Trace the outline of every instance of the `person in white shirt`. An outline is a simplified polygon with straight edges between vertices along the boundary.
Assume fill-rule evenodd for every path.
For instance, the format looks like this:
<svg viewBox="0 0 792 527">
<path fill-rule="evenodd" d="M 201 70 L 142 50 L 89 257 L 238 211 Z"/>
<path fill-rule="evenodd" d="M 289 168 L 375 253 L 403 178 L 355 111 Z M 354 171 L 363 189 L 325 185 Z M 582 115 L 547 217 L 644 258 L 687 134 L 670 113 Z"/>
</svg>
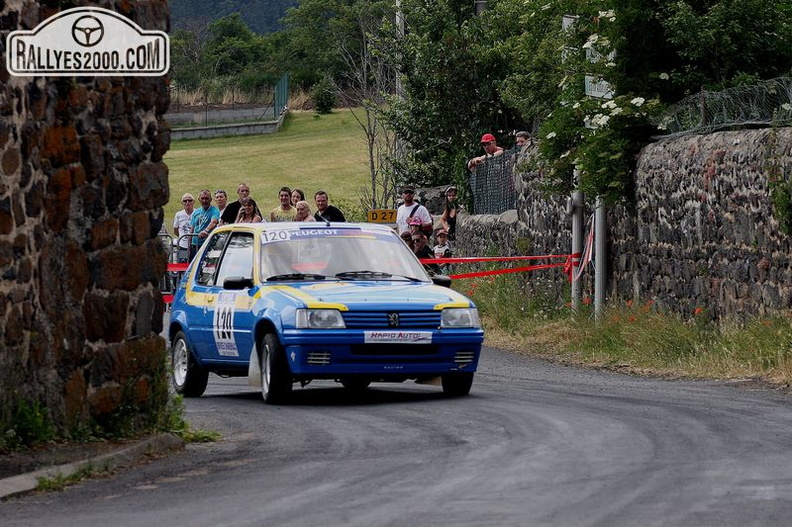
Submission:
<svg viewBox="0 0 792 527">
<path fill-rule="evenodd" d="M 410 186 L 405 186 L 402 190 L 402 195 L 404 202 L 397 210 L 397 216 L 396 221 L 399 235 L 409 231 L 408 219 L 416 218 L 421 221 L 423 231 L 427 231 L 431 233 L 433 222 L 432 216 L 425 207 L 414 201 L 414 188 Z"/>
<path fill-rule="evenodd" d="M 185 193 L 181 199 L 183 210 L 176 212 L 173 224 L 173 231 L 178 240 L 177 261 L 181 263 L 185 263 L 189 261 L 189 248 L 190 240 L 188 235 L 193 231 L 190 222 L 190 218 L 194 210 L 194 199 L 193 195 L 189 193 Z"/>
</svg>

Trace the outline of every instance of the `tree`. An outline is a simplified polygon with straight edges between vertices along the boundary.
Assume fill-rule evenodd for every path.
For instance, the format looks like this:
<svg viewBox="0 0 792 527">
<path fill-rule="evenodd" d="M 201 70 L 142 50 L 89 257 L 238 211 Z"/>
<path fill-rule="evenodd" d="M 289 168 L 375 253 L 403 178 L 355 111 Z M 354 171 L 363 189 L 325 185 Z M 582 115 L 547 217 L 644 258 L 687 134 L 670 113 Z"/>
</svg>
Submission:
<svg viewBox="0 0 792 527">
<path fill-rule="evenodd" d="M 383 35 L 387 35 L 392 42 L 394 27 L 382 20 L 394 20 L 395 12 L 385 3 L 367 3 L 361 2 L 357 14 L 357 20 L 359 41 L 353 42 L 344 37 L 337 42 L 339 54 L 346 65 L 342 75 L 335 85 L 336 91 L 366 135 L 371 187 L 363 192 L 364 207 L 387 208 L 395 206 L 395 200 L 398 178 L 393 168 L 393 161 L 397 156 L 398 145 L 395 135 L 385 121 L 383 111 L 387 103 L 386 96 L 395 92 L 397 72 L 382 52 Z"/>
<path fill-rule="evenodd" d="M 420 0 L 407 0 L 403 5 L 406 32 L 403 38 L 389 46 L 389 60 L 397 64 L 403 79 L 403 97 L 393 97 L 386 116 L 407 150 L 407 156 L 400 160 L 396 168 L 408 175 L 412 183 L 433 185 L 452 182 L 465 183 L 466 162 L 479 148 L 481 133 L 494 132 L 502 137 L 523 124 L 518 114 L 504 104 L 500 97 L 499 88 L 508 72 L 508 62 L 503 55 L 496 53 L 484 36 L 484 28 L 480 19 L 474 17 L 472 3 L 449 0 L 427 3 Z"/>
</svg>

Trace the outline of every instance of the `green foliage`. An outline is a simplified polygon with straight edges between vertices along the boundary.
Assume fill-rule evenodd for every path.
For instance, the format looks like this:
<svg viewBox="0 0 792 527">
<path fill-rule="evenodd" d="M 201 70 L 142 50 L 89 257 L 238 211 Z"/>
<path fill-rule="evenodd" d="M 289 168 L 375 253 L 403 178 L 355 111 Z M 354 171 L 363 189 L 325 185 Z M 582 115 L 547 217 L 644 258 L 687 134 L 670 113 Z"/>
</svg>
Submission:
<svg viewBox="0 0 792 527">
<path fill-rule="evenodd" d="M 311 94 L 311 98 L 315 111 L 319 114 L 330 114 L 336 103 L 336 93 L 331 81 L 326 77 L 312 87 Z"/>
<path fill-rule="evenodd" d="M 217 91 L 220 86 L 240 86 L 244 91 L 259 90 L 289 69 L 293 86 L 308 90 L 328 76 L 342 89 L 348 89 L 354 73 L 345 58 L 361 54 L 364 41 L 375 45 L 367 50 L 401 71 L 401 93 L 393 86 L 383 112 L 387 123 L 404 147 L 404 156 L 385 162 L 393 167 L 396 179 L 421 185 L 458 184 L 465 196 L 466 161 L 479 151 L 478 138 L 485 132 L 495 133 L 502 147 L 510 146 L 512 134 L 518 129 L 541 130 L 540 139 L 553 134 L 553 145 L 541 145 L 540 167 L 548 188 L 565 194 L 572 186 L 572 165 L 579 164 L 585 190 L 614 201 L 630 198 L 635 158 L 654 130 L 649 124 L 651 114 L 703 88 L 718 89 L 783 75 L 792 69 L 792 3 L 782 0 L 496 0 L 482 15 L 475 15 L 473 2 L 406 0 L 401 4 L 405 22 L 404 37 L 397 36 L 391 4 L 368 0 L 303 0 L 283 18 L 285 30 L 260 37 L 247 28 L 250 12 L 228 16 L 227 7 L 241 2 L 224 2 L 206 40 L 196 31 L 173 34 L 173 75 L 177 85 Z M 617 108 L 600 108 L 582 92 L 586 75 L 608 81 L 615 89 Z M 361 18 L 379 16 L 383 24 L 362 36 Z M 563 15 L 576 14 L 577 20 L 567 31 L 560 28 Z M 585 127 L 598 113 L 610 119 L 595 128 Z M 635 112 L 630 101 L 643 99 L 646 103 Z M 318 111 L 327 111 L 327 103 L 316 100 Z"/>
<path fill-rule="evenodd" d="M 37 478 L 36 490 L 41 492 L 54 491 L 61 491 L 67 486 L 78 482 L 96 475 L 109 472 L 110 469 L 106 467 L 96 467 L 90 464 L 88 464 L 69 475 L 65 475 L 58 473 L 53 476 L 47 477 L 41 477 Z"/>
<path fill-rule="evenodd" d="M 169 5 L 172 26 L 177 29 L 182 29 L 192 26 L 197 22 L 213 21 L 217 19 L 233 13 L 241 13 L 245 22 L 255 33 L 262 34 L 280 30 L 284 27 L 279 22 L 288 9 L 298 5 L 298 0 L 224 0 L 220 2 L 213 0 L 169 0 Z"/>
<path fill-rule="evenodd" d="M 51 440 L 56 437 L 56 429 L 48 411 L 39 401 L 30 402 L 25 400 L 20 400 L 7 423 L 0 423 L 0 430 L 2 434 L 0 438 L 0 450 L 25 448 Z"/>
<path fill-rule="evenodd" d="M 392 97 L 385 116 L 407 149 L 407 155 L 395 164 L 398 172 L 405 175 L 403 179 L 419 185 L 435 185 L 465 182 L 466 161 L 480 150 L 479 139 L 484 132 L 494 132 L 506 147 L 511 140 L 507 135 L 516 128 L 522 128 L 523 121 L 500 100 L 499 87 L 508 71 L 508 61 L 487 37 L 486 19 L 473 16 L 473 4 L 445 1 L 426 4 L 420 1 L 412 0 L 402 4 L 408 29 L 404 38 L 398 38 L 385 48 L 392 62 L 397 63 L 402 71 L 404 97 Z"/>
<path fill-rule="evenodd" d="M 367 211 L 371 206 L 364 207 L 360 199 L 356 199 L 349 197 L 341 196 L 333 200 L 333 205 L 340 209 L 348 222 L 363 222 L 367 221 Z"/>
<path fill-rule="evenodd" d="M 737 85 L 748 73 L 766 79 L 788 74 L 792 60 L 792 27 L 789 23 L 792 12 L 792 5 L 786 0 L 682 0 L 665 4 L 661 3 L 657 18 L 665 30 L 665 38 L 675 49 L 680 59 L 669 72 L 676 83 L 684 85 L 688 93 L 693 93 L 701 87 L 712 90 L 718 90 Z"/>
</svg>

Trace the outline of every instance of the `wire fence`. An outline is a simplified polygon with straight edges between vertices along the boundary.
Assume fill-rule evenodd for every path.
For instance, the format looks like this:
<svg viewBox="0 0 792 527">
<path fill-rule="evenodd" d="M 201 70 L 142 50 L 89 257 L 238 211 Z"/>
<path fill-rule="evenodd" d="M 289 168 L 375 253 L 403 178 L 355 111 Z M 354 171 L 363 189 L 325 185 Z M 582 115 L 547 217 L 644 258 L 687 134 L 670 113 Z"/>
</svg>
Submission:
<svg viewBox="0 0 792 527">
<path fill-rule="evenodd" d="M 516 209 L 517 191 L 515 185 L 515 179 L 514 168 L 517 151 L 513 149 L 505 151 L 503 155 L 489 158 L 471 171 L 468 182 L 473 196 L 473 213 L 478 214 L 499 214 L 511 209 Z"/>
<path fill-rule="evenodd" d="M 784 77 L 760 82 L 749 86 L 742 86 L 716 92 L 705 91 L 692 95 L 669 107 L 654 123 L 659 128 L 668 132 L 670 136 L 691 133 L 706 133 L 733 127 L 788 125 L 792 124 L 792 78 Z"/>
</svg>

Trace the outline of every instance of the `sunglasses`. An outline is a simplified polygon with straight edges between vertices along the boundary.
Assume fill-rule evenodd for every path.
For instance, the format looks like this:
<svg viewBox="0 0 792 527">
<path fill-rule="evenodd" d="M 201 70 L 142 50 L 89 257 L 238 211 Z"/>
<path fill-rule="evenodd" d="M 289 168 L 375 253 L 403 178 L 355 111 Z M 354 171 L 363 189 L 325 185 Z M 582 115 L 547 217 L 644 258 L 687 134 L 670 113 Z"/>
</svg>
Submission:
<svg viewBox="0 0 792 527">
<path fill-rule="evenodd" d="M 186 199 L 181 201 L 184 203 L 191 202 L 195 201 L 192 199 Z"/>
</svg>

